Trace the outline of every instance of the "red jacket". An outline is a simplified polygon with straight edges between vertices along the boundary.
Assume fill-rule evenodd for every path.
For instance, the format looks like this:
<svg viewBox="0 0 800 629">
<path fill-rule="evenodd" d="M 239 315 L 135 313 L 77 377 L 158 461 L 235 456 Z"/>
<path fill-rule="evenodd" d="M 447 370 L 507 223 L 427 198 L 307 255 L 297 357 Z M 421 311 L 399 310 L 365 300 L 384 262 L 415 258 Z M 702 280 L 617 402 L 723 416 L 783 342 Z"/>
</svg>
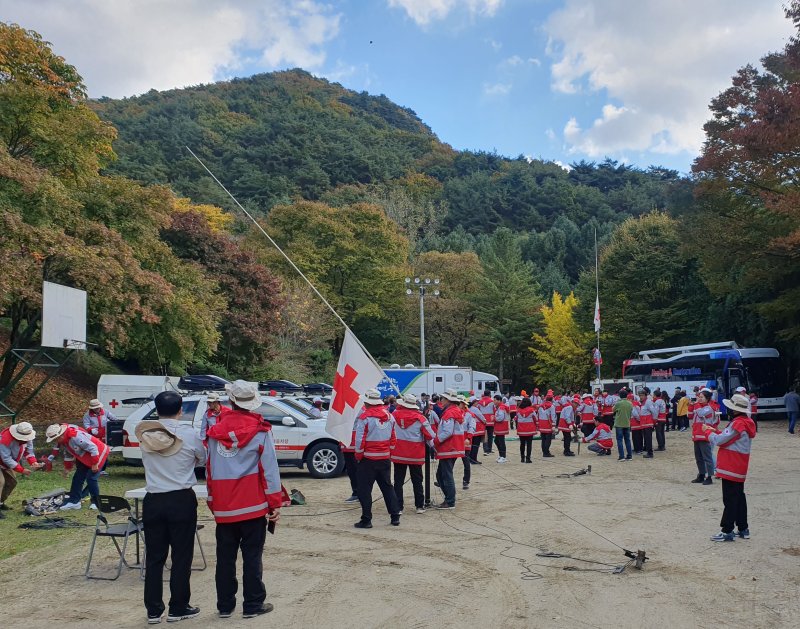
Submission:
<svg viewBox="0 0 800 629">
<path fill-rule="evenodd" d="M 517 414 L 517 435 L 520 437 L 534 436 L 537 432 L 536 425 L 536 412 L 533 406 L 530 406 L 518 409 Z"/>
<path fill-rule="evenodd" d="M 601 421 L 592 433 L 583 439 L 584 443 L 594 440 L 596 440 L 599 446 L 607 450 L 613 448 L 613 441 L 610 427 L 608 425 Z"/>
<path fill-rule="evenodd" d="M 23 442 L 15 439 L 11 433 L 10 427 L 0 432 L 0 469 L 7 469 L 22 473 L 24 469 L 20 462 L 24 456 L 31 466 L 37 462 L 33 447 L 33 441 Z"/>
<path fill-rule="evenodd" d="M 554 431 L 554 427 L 556 420 L 555 410 L 552 401 L 546 401 L 538 408 L 537 415 L 537 423 L 538 431 L 542 434 L 552 434 Z"/>
<path fill-rule="evenodd" d="M 588 403 L 582 401 L 577 410 L 582 424 L 595 424 L 595 416 L 597 413 L 597 407 L 594 402 Z"/>
<path fill-rule="evenodd" d="M 640 402 L 639 411 L 639 421 L 641 429 L 649 429 L 654 428 L 657 414 L 657 411 L 652 400 L 647 397 L 644 402 Z"/>
<path fill-rule="evenodd" d="M 64 458 L 64 468 L 70 470 L 75 460 L 90 468 L 96 465 L 101 469 L 108 458 L 110 451 L 107 445 L 102 441 L 75 425 L 70 424 L 63 435 L 59 439 L 53 449 L 53 455 L 57 456 L 62 445 L 65 449 Z"/>
<path fill-rule="evenodd" d="M 393 463 L 416 465 L 424 465 L 425 457 L 425 442 L 434 439 L 435 435 L 427 419 L 420 411 L 398 406 L 394 413 L 396 442 L 394 448 L 391 452 L 391 459 Z"/>
<path fill-rule="evenodd" d="M 482 414 L 476 407 L 478 405 L 473 405 L 467 409 L 466 413 L 471 413 L 475 420 L 475 426 L 472 435 L 477 436 L 483 437 L 486 433 L 486 425 L 485 420 Z"/>
<path fill-rule="evenodd" d="M 509 424 L 510 416 L 510 412 L 507 405 L 500 403 L 496 408 L 494 417 L 495 421 L 495 425 L 494 434 L 500 436 L 509 434 L 510 430 Z"/>
<path fill-rule="evenodd" d="M 484 418 L 486 426 L 494 426 L 495 422 L 495 408 L 493 398 L 484 395 L 475 405 Z"/>
<path fill-rule="evenodd" d="M 207 475 L 208 504 L 217 523 L 230 523 L 261 518 L 282 505 L 282 495 L 278 464 L 270 425 L 262 420 L 260 415 L 248 411 L 230 410 L 221 414 L 218 422 L 207 430 L 208 446 Z"/>
<path fill-rule="evenodd" d="M 570 403 L 563 406 L 560 414 L 557 427 L 560 432 L 572 432 L 572 427 L 574 424 L 575 411 L 571 403 Z"/>
<path fill-rule="evenodd" d="M 456 404 L 452 404 L 443 411 L 435 440 L 436 459 L 459 458 L 463 458 L 465 453 L 464 441 L 465 443 L 463 423 L 464 425 L 463 412 Z"/>
<path fill-rule="evenodd" d="M 754 421 L 748 416 L 740 416 L 733 419 L 721 434 L 710 433 L 709 438 L 710 444 L 719 446 L 716 469 L 716 477 L 735 482 L 745 483 L 748 468 L 752 441 L 756 435 L 756 429 Z"/>
<path fill-rule="evenodd" d="M 377 405 L 375 406 L 365 406 L 356 423 L 356 446 L 355 455 L 357 460 L 364 458 L 372 460 L 390 460 L 391 452 L 396 444 L 395 421 L 385 405 Z"/>
<path fill-rule="evenodd" d="M 692 441 L 708 441 L 708 433 L 703 428 L 704 423 L 716 429 L 719 423 L 719 420 L 710 404 L 696 404 L 694 411 L 694 416 L 692 426 Z"/>
</svg>

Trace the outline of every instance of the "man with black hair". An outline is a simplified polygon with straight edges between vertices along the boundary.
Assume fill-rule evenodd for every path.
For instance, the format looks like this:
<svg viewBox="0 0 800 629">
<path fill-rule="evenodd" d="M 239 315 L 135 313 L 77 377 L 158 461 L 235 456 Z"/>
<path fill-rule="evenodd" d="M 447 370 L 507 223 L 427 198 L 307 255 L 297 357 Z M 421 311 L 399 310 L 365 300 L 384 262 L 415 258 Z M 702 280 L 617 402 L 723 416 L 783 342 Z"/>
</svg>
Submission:
<svg viewBox="0 0 800 629">
<path fill-rule="evenodd" d="M 143 501 L 143 521 L 145 538 L 147 543 L 144 598 L 149 624 L 160 624 L 164 611 L 162 574 L 169 553 L 172 561 L 170 576 L 170 596 L 167 621 L 172 622 L 195 617 L 199 614 L 199 608 L 190 606 L 190 580 L 197 521 L 197 499 L 192 487 L 196 483 L 195 468 L 205 466 L 207 450 L 192 426 L 180 424 L 178 420 L 182 411 L 182 397 L 174 391 L 164 391 L 155 396 L 155 405 L 159 421 L 141 421 L 134 432 L 139 441 L 146 478 L 146 494 Z"/>
</svg>

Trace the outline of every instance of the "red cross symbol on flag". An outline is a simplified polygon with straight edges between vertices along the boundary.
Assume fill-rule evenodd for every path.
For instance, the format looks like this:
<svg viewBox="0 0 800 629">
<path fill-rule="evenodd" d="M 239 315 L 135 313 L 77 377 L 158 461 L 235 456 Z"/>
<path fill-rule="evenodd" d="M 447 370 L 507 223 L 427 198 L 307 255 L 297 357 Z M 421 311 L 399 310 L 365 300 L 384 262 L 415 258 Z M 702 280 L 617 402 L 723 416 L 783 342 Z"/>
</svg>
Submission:
<svg viewBox="0 0 800 629">
<path fill-rule="evenodd" d="M 326 426 L 327 432 L 343 443 L 350 443 L 354 421 L 362 405 L 362 396 L 369 388 L 375 388 L 384 377 L 383 373 L 366 352 L 351 331 L 347 329 L 345 335 L 333 385 L 333 391 Z"/>
<path fill-rule="evenodd" d="M 333 387 L 335 393 L 333 403 L 331 407 L 336 412 L 340 414 L 344 412 L 346 406 L 356 408 L 360 398 L 359 394 L 353 387 L 353 383 L 358 375 L 358 372 L 349 365 L 345 366 L 344 374 L 337 373 L 335 377 Z"/>
<path fill-rule="evenodd" d="M 117 399 L 111 399 L 113 400 L 109 403 L 109 407 L 110 406 L 114 409 L 118 406 L 119 406 L 120 403 L 115 400 Z"/>
</svg>

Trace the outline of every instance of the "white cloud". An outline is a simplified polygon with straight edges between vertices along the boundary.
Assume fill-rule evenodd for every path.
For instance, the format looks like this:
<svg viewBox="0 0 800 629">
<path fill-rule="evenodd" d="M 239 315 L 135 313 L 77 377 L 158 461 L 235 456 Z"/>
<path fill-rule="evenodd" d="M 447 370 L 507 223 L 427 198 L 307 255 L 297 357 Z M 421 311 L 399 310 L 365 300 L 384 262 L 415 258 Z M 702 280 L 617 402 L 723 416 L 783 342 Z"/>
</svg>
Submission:
<svg viewBox="0 0 800 629">
<path fill-rule="evenodd" d="M 311 0 L 301 0 L 289 3 L 282 0 L 169 0 L 139 0 L 132 2 L 125 0 L 38 0 L 2 0 L 3 18 L 39 32 L 54 45 L 55 51 L 77 67 L 86 82 L 90 95 L 117 97 L 142 93 L 152 88 L 163 89 L 209 82 L 227 76 L 247 62 L 265 70 L 298 66 L 316 70 L 325 62 L 325 44 L 338 35 L 340 16 L 327 5 Z"/>
<path fill-rule="evenodd" d="M 498 52 L 502 47 L 502 43 L 497 41 L 493 39 L 488 39 L 487 42 L 495 52 Z"/>
<path fill-rule="evenodd" d="M 545 135 L 547 139 L 552 141 L 556 139 L 556 135 L 555 131 L 551 128 L 547 128 L 545 131 Z"/>
<path fill-rule="evenodd" d="M 487 16 L 492 17 L 502 4 L 504 0 L 388 0 L 389 7 L 402 8 L 411 19 L 421 26 L 425 26 L 434 21 L 441 20 L 448 16 L 452 10 L 459 8 L 466 8 L 471 15 Z M 497 42 L 492 42 L 493 46 Z"/>
<path fill-rule="evenodd" d="M 618 104 L 606 104 L 590 125 L 584 129 L 573 116 L 564 127 L 564 137 L 571 151 L 595 157 L 632 150 L 673 154 L 683 152 L 696 153 L 704 140 L 702 126 L 709 116 L 708 107 L 710 100 L 730 84 L 730 77 L 745 63 L 755 63 L 768 51 L 780 49 L 793 30 L 790 22 L 784 18 L 781 6 L 784 0 L 771 0 L 755 3 L 750 0 L 674 0 L 667 2 L 660 0 L 604 0 L 602 4 L 588 0 L 566 0 L 565 7 L 550 15 L 544 27 L 549 37 L 548 54 L 554 59 L 551 68 L 553 89 L 564 94 L 597 93 Z"/>
<path fill-rule="evenodd" d="M 494 97 L 504 96 L 508 94 L 511 90 L 512 86 L 510 83 L 496 83 L 492 84 L 483 84 L 483 93 L 485 96 Z"/>
</svg>

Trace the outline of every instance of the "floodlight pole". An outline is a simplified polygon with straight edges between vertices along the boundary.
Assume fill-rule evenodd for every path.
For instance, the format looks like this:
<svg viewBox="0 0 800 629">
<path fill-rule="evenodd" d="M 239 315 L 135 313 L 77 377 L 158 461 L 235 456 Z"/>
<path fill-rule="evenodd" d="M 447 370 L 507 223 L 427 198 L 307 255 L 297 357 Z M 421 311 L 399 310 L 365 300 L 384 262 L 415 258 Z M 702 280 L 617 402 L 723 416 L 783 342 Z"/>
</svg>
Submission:
<svg viewBox="0 0 800 629">
<path fill-rule="evenodd" d="M 438 288 L 440 284 L 440 279 L 421 278 L 417 277 L 413 278 L 405 277 L 406 295 L 411 297 L 415 294 L 412 285 L 417 288 L 419 297 L 420 315 L 420 368 L 426 368 L 425 328 L 424 301 L 427 293 L 427 288 L 432 285 L 434 289 L 430 296 L 437 297 L 441 294 Z"/>
</svg>

